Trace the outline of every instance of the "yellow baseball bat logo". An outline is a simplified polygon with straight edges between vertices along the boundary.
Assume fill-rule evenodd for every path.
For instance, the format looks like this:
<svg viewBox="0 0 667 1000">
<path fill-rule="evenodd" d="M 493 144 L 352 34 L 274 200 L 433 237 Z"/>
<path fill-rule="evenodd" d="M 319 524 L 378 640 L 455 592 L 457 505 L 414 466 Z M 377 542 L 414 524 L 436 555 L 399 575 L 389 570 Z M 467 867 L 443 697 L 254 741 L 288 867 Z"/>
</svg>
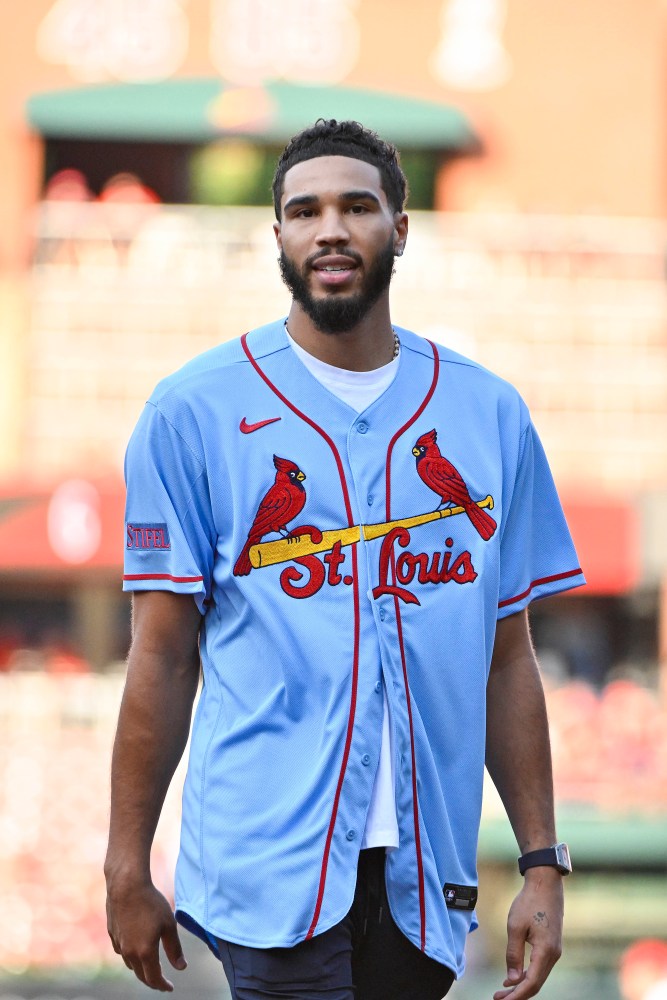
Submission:
<svg viewBox="0 0 667 1000">
<path fill-rule="evenodd" d="M 362 533 L 365 540 L 371 540 L 385 536 L 396 527 L 410 529 L 430 522 L 465 513 L 465 508 L 461 506 L 453 507 L 391 521 L 324 531 L 320 541 L 314 542 L 308 534 L 259 543 L 251 547 L 249 554 L 251 565 L 255 568 L 287 562 L 304 556 L 332 550 L 337 541 L 343 546 L 351 545 L 360 541 Z M 482 500 L 476 502 L 478 507 L 493 510 L 494 504 L 493 497 L 489 495 Z"/>
</svg>

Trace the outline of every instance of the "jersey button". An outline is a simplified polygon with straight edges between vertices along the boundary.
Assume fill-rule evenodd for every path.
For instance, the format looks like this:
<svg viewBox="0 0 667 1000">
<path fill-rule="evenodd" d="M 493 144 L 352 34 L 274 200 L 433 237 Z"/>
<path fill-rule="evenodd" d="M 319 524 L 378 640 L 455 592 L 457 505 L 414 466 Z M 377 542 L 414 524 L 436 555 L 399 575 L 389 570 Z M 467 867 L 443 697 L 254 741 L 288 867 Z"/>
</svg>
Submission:
<svg viewBox="0 0 667 1000">
<path fill-rule="evenodd" d="M 360 434 L 365 434 L 368 430 L 368 424 L 362 421 L 357 424 L 357 429 Z"/>
<path fill-rule="evenodd" d="M 350 841 L 354 840 L 356 836 L 356 831 L 353 829 L 349 829 L 346 834 L 346 838 L 349 842 Z"/>
<path fill-rule="evenodd" d="M 370 763 L 371 759 L 369 754 L 364 754 L 361 759 L 362 763 L 364 766 L 368 766 Z"/>
<path fill-rule="evenodd" d="M 386 612 L 385 612 L 384 608 L 380 608 L 379 613 L 379 617 L 381 621 L 384 621 L 386 616 Z"/>
<path fill-rule="evenodd" d="M 373 494 L 368 494 L 367 499 L 367 505 L 372 506 L 374 501 L 374 497 Z"/>
<path fill-rule="evenodd" d="M 376 693 L 381 693 L 382 689 L 382 683 L 383 682 L 379 681 L 375 683 L 375 689 Z"/>
</svg>

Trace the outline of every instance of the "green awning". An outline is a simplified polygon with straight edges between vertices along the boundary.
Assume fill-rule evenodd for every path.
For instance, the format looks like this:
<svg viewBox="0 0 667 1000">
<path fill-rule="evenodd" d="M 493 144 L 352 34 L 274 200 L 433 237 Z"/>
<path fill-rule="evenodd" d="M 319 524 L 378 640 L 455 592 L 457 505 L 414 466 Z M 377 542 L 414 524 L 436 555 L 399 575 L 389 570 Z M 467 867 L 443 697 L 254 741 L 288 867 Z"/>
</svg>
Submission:
<svg viewBox="0 0 667 1000">
<path fill-rule="evenodd" d="M 477 139 L 463 112 L 449 105 L 376 91 L 338 87 L 310 86 L 278 82 L 256 87 L 235 87 L 216 79 L 176 79 L 158 83 L 101 85 L 46 92 L 32 96 L 27 103 L 27 117 L 31 126 L 46 137 L 54 138 L 203 143 L 224 136 L 242 136 L 266 143 L 282 144 L 293 134 L 319 118 L 356 119 L 402 147 L 465 152 L 477 147 Z"/>
<path fill-rule="evenodd" d="M 664 869 L 667 838 L 667 816 L 663 813 L 647 813 L 609 814 L 587 806 L 561 805 L 559 809 L 559 834 L 569 845 L 575 867 L 579 864 L 589 867 L 606 867 L 610 870 L 646 866 Z M 516 840 L 506 817 L 484 817 L 481 825 L 478 849 L 480 861 L 515 864 L 518 854 Z"/>
</svg>

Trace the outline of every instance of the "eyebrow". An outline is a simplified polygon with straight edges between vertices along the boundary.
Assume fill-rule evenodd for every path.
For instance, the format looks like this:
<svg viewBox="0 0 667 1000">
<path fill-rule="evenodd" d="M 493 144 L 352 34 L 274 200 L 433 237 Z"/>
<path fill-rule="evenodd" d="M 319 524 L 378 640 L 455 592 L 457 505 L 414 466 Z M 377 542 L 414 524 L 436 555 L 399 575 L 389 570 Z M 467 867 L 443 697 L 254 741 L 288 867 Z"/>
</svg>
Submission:
<svg viewBox="0 0 667 1000">
<path fill-rule="evenodd" d="M 340 196 L 340 200 L 347 201 L 357 201 L 364 200 L 373 202 L 379 206 L 381 205 L 380 199 L 371 191 L 363 189 L 362 189 L 345 192 Z"/>
<path fill-rule="evenodd" d="M 339 201 L 343 202 L 362 201 L 370 201 L 381 207 L 380 199 L 372 191 L 365 189 L 360 189 L 343 192 L 339 196 Z M 288 211 L 296 207 L 302 207 L 317 204 L 319 200 L 318 196 L 305 194 L 292 197 L 284 205 L 283 211 Z"/>
</svg>

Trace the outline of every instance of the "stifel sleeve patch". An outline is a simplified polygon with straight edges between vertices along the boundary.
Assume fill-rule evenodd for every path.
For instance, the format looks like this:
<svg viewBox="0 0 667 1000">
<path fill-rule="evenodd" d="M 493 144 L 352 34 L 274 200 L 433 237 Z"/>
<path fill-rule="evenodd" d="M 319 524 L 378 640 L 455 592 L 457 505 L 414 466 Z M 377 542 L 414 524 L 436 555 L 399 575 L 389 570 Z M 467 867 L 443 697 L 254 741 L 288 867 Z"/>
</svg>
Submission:
<svg viewBox="0 0 667 1000">
<path fill-rule="evenodd" d="M 126 549 L 137 549 L 170 550 L 171 546 L 167 523 L 128 523 L 126 525 Z"/>
</svg>

